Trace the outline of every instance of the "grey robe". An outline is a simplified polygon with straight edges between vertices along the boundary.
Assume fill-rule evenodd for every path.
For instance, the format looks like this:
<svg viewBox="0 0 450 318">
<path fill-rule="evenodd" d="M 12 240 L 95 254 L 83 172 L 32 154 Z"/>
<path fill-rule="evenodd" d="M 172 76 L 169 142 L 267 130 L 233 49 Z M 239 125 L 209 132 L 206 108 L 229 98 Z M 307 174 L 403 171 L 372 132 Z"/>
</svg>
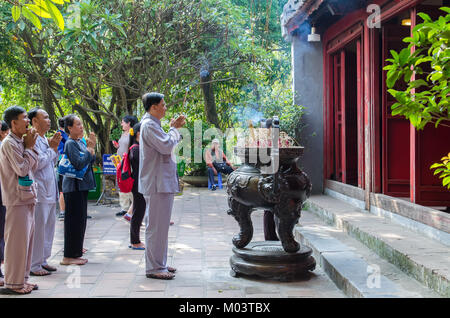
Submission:
<svg viewBox="0 0 450 318">
<path fill-rule="evenodd" d="M 161 127 L 160 120 L 147 113 L 141 120 L 140 139 L 140 153 L 139 167 L 140 165 L 138 191 L 145 197 L 155 193 L 179 193 L 179 188 L 175 158 L 172 153 L 174 148 L 180 140 L 181 136 L 177 129 L 172 127 L 167 134 Z"/>
</svg>

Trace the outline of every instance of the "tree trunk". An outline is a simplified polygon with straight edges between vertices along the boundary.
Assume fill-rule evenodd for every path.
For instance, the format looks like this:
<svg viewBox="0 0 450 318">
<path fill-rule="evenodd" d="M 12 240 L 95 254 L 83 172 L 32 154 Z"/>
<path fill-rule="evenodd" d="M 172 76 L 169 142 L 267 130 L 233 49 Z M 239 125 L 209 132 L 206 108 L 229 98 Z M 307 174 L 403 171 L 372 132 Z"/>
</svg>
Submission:
<svg viewBox="0 0 450 318">
<path fill-rule="evenodd" d="M 201 86 L 205 102 L 205 108 L 204 106 L 206 117 L 208 122 L 215 125 L 215 127 L 220 128 L 217 112 L 216 106 L 213 86 L 211 82 L 212 74 L 208 71 L 204 70 L 200 72 Z"/>
<path fill-rule="evenodd" d="M 39 77 L 39 83 L 41 92 L 43 107 L 44 109 L 48 114 L 51 121 L 51 130 L 57 130 L 58 128 L 55 111 L 53 105 L 53 97 L 52 95 L 53 93 L 50 87 L 47 79 L 43 77 Z"/>
</svg>

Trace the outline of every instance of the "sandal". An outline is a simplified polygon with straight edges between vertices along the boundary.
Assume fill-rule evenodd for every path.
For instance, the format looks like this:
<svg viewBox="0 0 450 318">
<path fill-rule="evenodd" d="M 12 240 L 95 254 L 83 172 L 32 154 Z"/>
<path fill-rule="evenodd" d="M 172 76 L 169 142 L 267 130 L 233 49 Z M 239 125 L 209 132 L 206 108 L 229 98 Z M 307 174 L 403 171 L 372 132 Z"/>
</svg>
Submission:
<svg viewBox="0 0 450 318">
<path fill-rule="evenodd" d="M 23 295 L 30 294 L 31 292 L 31 290 L 29 290 L 24 287 L 20 289 L 14 289 L 6 288 L 2 290 L 2 294 L 7 295 Z"/>
<path fill-rule="evenodd" d="M 168 265 L 167 269 L 169 272 L 174 273 L 175 273 L 177 269 L 169 266 Z"/>
<path fill-rule="evenodd" d="M 36 272 L 34 272 L 30 271 L 30 276 L 44 276 L 51 275 L 51 272 L 48 271 L 43 269 L 43 270 Z"/>
<path fill-rule="evenodd" d="M 130 248 L 134 250 L 145 250 L 145 247 L 135 247 L 131 245 L 129 245 L 129 249 Z"/>
<path fill-rule="evenodd" d="M 175 275 L 169 272 L 161 272 L 163 273 L 146 274 L 147 279 L 148 278 L 151 278 L 165 280 L 170 280 L 174 278 L 175 276 Z"/>
<path fill-rule="evenodd" d="M 39 288 L 37 284 L 33 284 L 25 283 L 25 285 L 32 287 L 33 287 L 32 290 L 38 290 Z"/>
<path fill-rule="evenodd" d="M 42 265 L 42 268 L 50 272 L 58 271 L 57 270 L 57 268 L 49 265 Z"/>
</svg>

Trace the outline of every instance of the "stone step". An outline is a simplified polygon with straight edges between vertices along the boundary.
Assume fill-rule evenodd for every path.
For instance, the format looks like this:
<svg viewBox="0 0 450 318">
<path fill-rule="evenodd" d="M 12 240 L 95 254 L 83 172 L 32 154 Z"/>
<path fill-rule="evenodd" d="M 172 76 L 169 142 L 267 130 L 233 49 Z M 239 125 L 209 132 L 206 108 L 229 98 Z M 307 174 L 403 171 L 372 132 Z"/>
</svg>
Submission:
<svg viewBox="0 0 450 318">
<path fill-rule="evenodd" d="M 440 297 L 437 293 L 425 287 L 415 280 L 409 277 L 393 265 L 382 259 L 363 244 L 339 230 L 326 224 L 319 218 L 308 211 L 304 211 L 300 224 L 296 229 L 296 239 L 304 245 L 310 246 L 313 250 L 313 256 L 320 267 L 348 297 L 359 298 L 399 298 Z"/>
<path fill-rule="evenodd" d="M 340 200 L 324 195 L 317 195 L 309 198 L 305 205 L 305 209 L 311 212 L 329 225 L 355 239 L 362 243 L 383 259 L 396 266 L 402 271 L 428 288 L 445 297 L 450 297 L 450 248 L 430 238 L 403 227 L 383 217 L 374 215 Z M 322 253 L 330 253 L 333 248 L 332 240 L 328 239 L 319 245 L 320 239 L 314 239 L 314 244 L 318 246 L 317 251 L 321 257 L 326 256 L 334 263 L 339 264 L 338 256 L 331 257 Z M 307 231 L 302 234 L 302 227 L 296 227 L 296 235 L 302 237 L 307 240 L 312 239 L 312 233 Z M 338 246 L 341 253 L 349 253 L 353 251 L 344 250 L 342 246 Z M 363 263 L 355 261 L 355 266 L 364 267 Z M 328 266 L 326 258 L 324 258 L 324 267 Z M 362 289 L 361 295 L 364 296 L 366 291 Z M 346 277 L 344 269 L 340 272 Z M 303 216 L 299 223 L 303 224 Z M 320 238 L 319 232 L 314 234 Z M 341 260 L 345 262 L 345 257 Z"/>
</svg>

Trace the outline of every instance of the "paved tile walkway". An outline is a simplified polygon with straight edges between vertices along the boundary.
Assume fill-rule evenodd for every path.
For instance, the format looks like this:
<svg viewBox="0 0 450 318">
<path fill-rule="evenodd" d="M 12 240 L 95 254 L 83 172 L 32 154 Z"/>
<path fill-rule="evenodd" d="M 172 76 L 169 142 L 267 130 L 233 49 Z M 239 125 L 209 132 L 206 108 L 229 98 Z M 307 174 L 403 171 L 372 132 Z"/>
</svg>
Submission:
<svg viewBox="0 0 450 318">
<path fill-rule="evenodd" d="M 227 209 L 226 190 L 211 192 L 204 188 L 185 187 L 184 195 L 175 197 L 172 219 L 175 223 L 169 230 L 169 265 L 177 267 L 176 277 L 170 281 L 155 280 L 146 278 L 144 252 L 129 249 L 129 223 L 122 218 L 114 217 L 119 207 L 99 206 L 89 203 L 89 213 L 93 218 L 89 219 L 85 240 L 85 247 L 89 250 L 84 256 L 90 260 L 85 266 L 61 266 L 58 262 L 62 259 L 63 239 L 63 222 L 58 221 L 52 256 L 50 263 L 59 269 L 51 275 L 44 277 L 32 277 L 31 281 L 39 284 L 39 290 L 25 296 L 8 296 L 0 295 L 0 297 L 130 297 L 134 298 L 187 297 L 206 298 L 204 297 L 233 298 L 260 297 L 266 298 L 289 297 L 346 297 L 342 293 L 318 266 L 308 281 L 285 283 L 244 278 L 234 278 L 230 276 L 229 259 L 232 253 L 231 238 L 238 232 L 238 224 L 232 217 L 226 214 Z M 263 211 L 257 211 L 252 214 L 255 228 L 253 241 L 263 240 L 262 219 Z M 144 225 L 141 230 L 141 239 L 144 240 Z"/>
</svg>

